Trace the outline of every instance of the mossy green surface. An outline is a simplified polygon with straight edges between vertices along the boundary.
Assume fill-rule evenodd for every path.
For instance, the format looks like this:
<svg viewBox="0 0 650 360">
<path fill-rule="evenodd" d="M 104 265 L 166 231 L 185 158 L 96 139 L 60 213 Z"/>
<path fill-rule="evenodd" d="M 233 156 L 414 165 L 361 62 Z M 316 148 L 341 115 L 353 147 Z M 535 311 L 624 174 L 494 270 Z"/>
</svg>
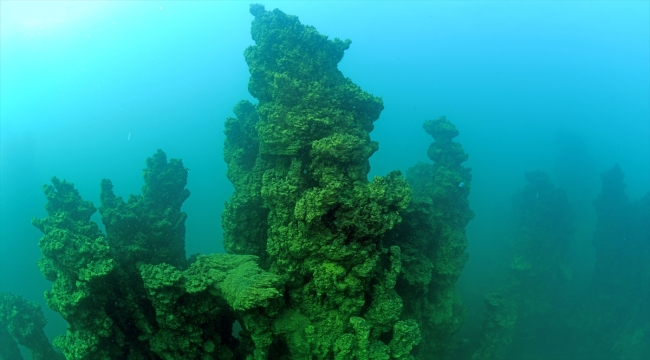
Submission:
<svg viewBox="0 0 650 360">
<path fill-rule="evenodd" d="M 126 203 L 113 193 L 113 185 L 109 179 L 101 180 L 101 205 L 99 209 L 107 234 L 107 239 L 122 265 L 132 266 L 140 262 L 156 264 L 164 262 L 182 268 L 186 266 L 185 249 L 185 221 L 188 215 L 180 210 L 182 203 L 191 195 L 186 188 L 188 170 L 184 168 L 181 160 L 172 159 L 168 162 L 165 153 L 159 150 L 151 157 L 147 159 L 147 166 L 143 171 L 144 184 L 141 195 L 131 195 Z"/>
<path fill-rule="evenodd" d="M 368 94 L 342 75 L 336 66 L 350 44 L 349 40 L 330 39 L 279 10 L 267 11 L 260 5 L 251 5 L 251 12 L 255 17 L 251 32 L 255 44 L 244 51 L 251 75 L 248 91 L 259 100 L 252 115 L 252 105 L 242 102 L 235 107 L 236 119 L 229 119 L 226 128 L 226 160 L 229 165 L 229 177 L 236 189 L 223 220 L 228 250 L 237 253 L 248 250 L 252 255 L 264 251 L 268 257 L 268 269 L 284 281 L 286 303 L 274 321 L 274 344 L 272 357 L 297 359 L 304 358 L 404 358 L 419 337 L 402 335 L 390 345 L 396 330 L 406 328 L 399 322 L 402 304 L 394 289 L 400 263 L 399 249 L 386 249 L 381 246 L 381 236 L 401 221 L 400 213 L 410 201 L 410 188 L 398 172 L 368 180 L 369 158 L 379 147 L 368 135 L 383 108 L 381 99 Z M 237 236 L 252 231 L 243 229 L 252 220 L 261 225 L 266 234 L 256 232 L 250 240 Z M 264 222 L 258 215 L 268 214 Z"/>
<path fill-rule="evenodd" d="M 248 101 L 241 101 L 234 107 L 235 118 L 228 118 L 225 123 L 225 130 L 226 140 L 224 146 L 224 159 L 228 165 L 227 176 L 236 190 L 226 204 L 222 217 L 222 226 L 224 230 L 223 244 L 226 251 L 231 254 L 247 254 L 259 256 L 262 260 L 262 265 L 268 268 L 268 255 L 266 251 L 266 241 L 268 210 L 264 205 L 260 189 L 262 185 L 261 180 L 264 172 L 269 166 L 259 155 L 260 143 L 256 128 L 259 121 L 255 106 Z"/>
<path fill-rule="evenodd" d="M 266 317 L 273 314 L 282 303 L 281 286 L 278 277 L 259 269 L 256 256 L 200 255 L 187 270 L 181 271 L 167 264 L 144 264 L 139 267 L 147 294 L 155 309 L 157 329 L 151 331 L 145 335 L 155 353 L 165 359 L 193 358 L 212 359 L 234 359 L 243 358 L 244 354 L 239 345 L 240 341 L 232 335 L 232 328 L 235 321 L 240 319 L 245 327 L 257 330 L 250 337 L 257 350 L 261 351 L 268 347 L 268 339 L 271 335 L 271 330 L 267 325 Z"/>
<path fill-rule="evenodd" d="M 56 352 L 45 335 L 43 329 L 47 323 L 47 321 L 40 306 L 35 303 L 28 301 L 21 296 L 5 293 L 0 293 L 0 326 L 2 333 L 0 337 L 0 359 L 7 360 L 22 359 L 16 344 L 17 343 L 29 349 L 32 360 L 60 360 L 64 359 L 63 354 Z"/>
<path fill-rule="evenodd" d="M 453 140 L 459 133 L 455 126 L 444 117 L 427 121 L 423 125 L 425 131 L 433 137 L 434 141 L 429 148 L 428 154 L 433 164 L 420 163 L 407 170 L 407 180 L 413 191 L 413 200 L 404 214 L 404 221 L 384 238 L 384 243 L 401 246 L 402 252 L 402 266 L 397 285 L 397 291 L 404 304 L 402 316 L 417 321 L 421 330 L 422 342 L 413 352 L 419 359 L 451 357 L 457 345 L 454 336 L 463 324 L 464 312 L 455 285 L 467 260 L 465 227 L 474 215 L 467 200 L 471 187 L 470 169 L 461 165 L 468 158 L 461 145 Z"/>
<path fill-rule="evenodd" d="M 226 120 L 224 156 L 235 191 L 222 214 L 226 255 L 200 255 L 185 260 L 185 214 L 180 208 L 189 195 L 186 170 L 180 160 L 168 159 L 160 150 L 147 160 L 142 195 L 131 195 L 126 201 L 115 195 L 110 180 L 101 181 L 101 213 L 106 235 L 90 219 L 95 206 L 81 198 L 71 183 L 53 178 L 53 186 L 46 186 L 48 218 L 33 222 L 45 235 L 41 241 L 44 256 L 39 264 L 45 276 L 54 283 L 47 303 L 70 323 L 69 331 L 55 342 L 69 359 L 361 359 L 427 359 L 442 356 L 453 346 L 452 337 L 462 324 L 462 308 L 454 285 L 466 261 L 464 227 L 473 216 L 467 200 L 471 178 L 469 170 L 460 164 L 468 158 L 461 146 L 451 140 L 459 133 L 445 118 L 426 122 L 425 128 L 436 140 L 428 152 L 434 165 L 420 165 L 410 171 L 410 187 L 399 171 L 368 179 L 370 157 L 379 148 L 369 135 L 384 106 L 381 99 L 368 93 L 341 74 L 337 67 L 351 41 L 330 39 L 279 10 L 267 11 L 257 3 L 250 7 L 254 18 L 251 32 L 255 44 L 244 51 L 251 75 L 248 90 L 259 102 L 240 101 L 234 108 L 235 117 Z M 232 334 L 238 323 L 242 331 Z"/>
<path fill-rule="evenodd" d="M 271 332 L 268 317 L 275 314 L 282 300 L 282 286 L 279 277 L 260 269 L 257 256 L 214 255 L 197 257 L 190 265 L 184 256 L 186 214 L 179 210 L 190 192 L 185 189 L 187 173 L 180 160 L 168 160 L 161 150 L 147 160 L 147 167 L 143 172 L 145 184 L 141 195 L 132 196 L 127 203 L 112 193 L 112 182 L 103 179 L 100 212 L 107 231 L 105 236 L 90 219 L 96 208 L 91 203 L 82 199 L 72 183 L 52 178 L 53 185 L 43 186 L 47 199 L 48 218 L 33 220 L 34 225 L 45 233 L 39 244 L 44 254 L 39 266 L 47 279 L 54 282 L 52 290 L 46 293 L 48 306 L 62 315 L 70 325 L 66 334 L 55 339 L 55 345 L 61 348 L 68 359 L 167 359 L 191 358 L 212 359 L 244 359 L 248 350 L 262 360 L 270 344 Z M 256 330 L 243 335 L 240 341 L 232 335 L 234 321 Z"/>
<path fill-rule="evenodd" d="M 91 202 L 82 199 L 72 183 L 55 178 L 51 179 L 53 184 L 43 186 L 48 202 L 45 207 L 49 216 L 44 219 L 33 219 L 33 224 L 45 234 L 38 243 L 43 255 L 38 265 L 46 279 L 53 281 L 52 290 L 45 293 L 48 307 L 58 312 L 71 324 L 75 324 L 75 328 L 70 328 L 66 335 L 56 338 L 54 344 L 62 349 L 67 359 L 81 359 L 94 357 L 98 359 L 108 358 L 119 353 L 110 343 L 112 321 L 106 312 L 106 305 L 110 302 L 112 274 L 117 271 L 116 262 L 111 256 L 108 243 L 96 224 L 90 221 L 90 217 L 96 210 Z"/>
<path fill-rule="evenodd" d="M 263 203 L 252 214 L 267 212 L 265 249 L 269 257 L 269 270 L 282 278 L 285 283 L 288 301 L 278 318 L 276 328 L 290 358 L 402 358 L 438 356 L 450 348 L 451 338 L 462 324 L 460 301 L 454 285 L 467 259 L 464 227 L 473 216 L 467 201 L 471 177 L 468 169 L 460 165 L 468 158 L 461 146 L 451 140 L 459 134 L 454 126 L 443 118 L 425 123 L 425 128 L 436 140 L 428 152 L 435 164 L 425 169 L 424 180 L 414 179 L 410 188 L 398 172 L 367 181 L 368 159 L 379 147 L 368 136 L 383 107 L 382 100 L 364 92 L 339 72 L 337 64 L 350 44 L 349 40 L 332 40 L 278 10 L 266 11 L 262 5 L 252 5 L 254 45 L 245 51 L 251 74 L 249 90 L 259 101 L 255 109 L 258 117 L 252 116 L 252 105 L 239 103 L 235 108 L 237 119 L 228 120 L 226 146 L 228 154 L 229 174 L 242 174 L 239 178 L 229 177 L 237 189 L 228 207 L 237 208 L 242 198 L 256 199 L 260 191 Z M 224 215 L 224 228 L 233 224 L 246 224 L 251 218 Z M 241 159 L 246 158 L 248 172 L 242 172 Z M 417 199 L 411 203 L 411 187 Z M 399 225 L 404 215 L 410 220 Z"/>
</svg>

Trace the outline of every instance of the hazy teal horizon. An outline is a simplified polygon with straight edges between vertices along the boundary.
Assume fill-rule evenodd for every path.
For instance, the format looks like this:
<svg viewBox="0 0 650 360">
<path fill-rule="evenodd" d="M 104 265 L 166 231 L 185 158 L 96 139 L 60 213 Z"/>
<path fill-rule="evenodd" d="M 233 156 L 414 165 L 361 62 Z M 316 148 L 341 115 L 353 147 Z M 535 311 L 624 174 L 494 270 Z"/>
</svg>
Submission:
<svg viewBox="0 0 650 360">
<path fill-rule="evenodd" d="M 500 267 L 499 262 L 510 227 L 511 196 L 525 185 L 524 171 L 545 170 L 557 186 L 566 190 L 578 217 L 577 242 L 585 246 L 583 273 L 577 274 L 588 281 L 594 254 L 590 247 L 596 217 L 592 204 L 600 189 L 600 174 L 618 163 L 626 174 L 627 195 L 635 201 L 650 189 L 650 3 L 646 1 L 515 2 L 505 1 L 420 2 L 370 1 L 332 2 L 262 1 L 267 10 L 278 8 L 332 38 L 352 39 L 352 44 L 339 65 L 341 72 L 368 92 L 383 99 L 385 108 L 370 137 L 379 142 L 379 150 L 371 159 L 371 177 L 397 169 L 404 171 L 419 161 L 429 161 L 425 152 L 433 139 L 422 130 L 423 121 L 444 115 L 458 127 L 473 175 L 470 204 L 477 217 L 468 225 L 470 259 L 459 284 L 471 317 L 482 306 L 481 297 L 498 285 L 481 282 Z M 222 252 L 221 212 L 232 191 L 223 159 L 223 125 L 240 99 L 255 101 L 247 91 L 249 71 L 242 54 L 251 41 L 249 2 L 177 1 L 120 2 L 1 1 L 0 10 L 0 291 L 10 291 L 42 304 L 50 323 L 46 329 L 51 338 L 66 329 L 62 318 L 46 308 L 42 293 L 50 286 L 37 269 L 39 231 L 30 224 L 31 217 L 45 217 L 42 187 L 53 176 L 73 182 L 84 198 L 99 206 L 99 180 L 111 178 L 118 196 L 140 193 L 144 160 L 160 148 L 171 158 L 181 158 L 190 171 L 187 186 L 191 193 L 182 210 L 188 214 L 186 253 Z"/>
</svg>

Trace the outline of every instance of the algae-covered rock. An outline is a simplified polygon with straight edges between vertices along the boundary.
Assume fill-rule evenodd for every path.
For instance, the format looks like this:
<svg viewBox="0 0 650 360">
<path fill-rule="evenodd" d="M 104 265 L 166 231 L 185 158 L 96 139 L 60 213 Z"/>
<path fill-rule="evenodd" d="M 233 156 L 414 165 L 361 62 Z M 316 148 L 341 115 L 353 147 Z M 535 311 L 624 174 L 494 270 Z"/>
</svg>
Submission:
<svg viewBox="0 0 650 360">
<path fill-rule="evenodd" d="M 182 268 L 186 266 L 185 249 L 185 221 L 188 215 L 179 209 L 190 194 L 186 188 L 188 171 L 179 159 L 172 159 L 168 162 L 165 153 L 159 150 L 146 161 L 147 166 L 143 171 L 144 184 L 141 195 L 131 195 L 126 203 L 113 193 L 113 184 L 107 178 L 101 181 L 101 199 L 102 205 L 99 209 L 107 234 L 107 239 L 119 260 L 126 262 L 122 265 L 133 266 L 139 262 L 156 264 L 164 262 Z"/>
<path fill-rule="evenodd" d="M 571 315 L 571 327 L 576 336 L 575 342 L 581 345 L 575 357 L 598 359 L 628 359 L 645 358 L 650 351 L 650 285 L 650 263 L 647 258 L 650 253 L 650 192 L 637 200 L 630 200 L 626 192 L 625 176 L 621 167 L 617 164 L 601 174 L 602 186 L 601 191 L 594 202 L 597 218 L 593 244 L 596 250 L 596 258 L 595 269 L 588 292 L 577 311 Z"/>
<path fill-rule="evenodd" d="M 423 127 L 434 139 L 427 153 L 434 164 L 420 163 L 408 169 L 406 178 L 413 192 L 413 199 L 404 213 L 402 223 L 384 237 L 384 243 L 400 246 L 401 250 L 402 265 L 396 288 L 404 304 L 403 317 L 414 319 L 419 325 L 422 340 L 413 353 L 418 359 L 451 357 L 451 350 L 456 347 L 454 336 L 462 326 L 464 311 L 455 285 L 467 260 L 465 227 L 474 215 L 469 206 L 468 196 L 471 188 L 471 170 L 461 164 L 468 158 L 461 145 L 453 140 L 459 133 L 455 126 L 444 117 L 425 121 Z"/>
<path fill-rule="evenodd" d="M 235 186 L 235 192 L 223 217 L 227 250 L 237 254 L 248 253 L 268 257 L 268 269 L 285 283 L 287 304 L 279 313 L 275 327 L 277 346 L 272 356 L 298 358 L 351 358 L 367 356 L 371 348 L 385 348 L 389 354 L 388 344 L 376 345 L 390 339 L 401 312 L 401 302 L 394 289 L 396 275 L 392 269 L 399 264 L 399 252 L 381 248 L 382 235 L 401 221 L 400 213 L 410 201 L 410 190 L 398 171 L 368 182 L 369 158 L 379 147 L 368 135 L 383 108 L 381 99 L 368 94 L 342 75 L 336 66 L 350 44 L 349 40 L 330 39 L 279 10 L 266 11 L 262 5 L 251 5 L 251 12 L 255 17 L 251 32 L 255 44 L 244 52 L 251 74 L 248 91 L 259 100 L 253 115 L 251 103 L 240 103 L 235 108 L 236 119 L 229 119 L 226 126 L 226 160 L 229 165 L 229 178 Z M 358 342 L 355 327 L 350 323 L 351 318 L 362 319 L 368 328 L 366 340 Z M 257 224 L 264 232 L 247 228 Z M 297 320 L 302 326 L 291 325 Z"/>
<path fill-rule="evenodd" d="M 268 267 L 267 261 L 266 242 L 268 210 L 264 205 L 261 192 L 262 178 L 264 172 L 268 167 L 259 155 L 260 142 L 257 133 L 256 126 L 259 121 L 255 106 L 248 101 L 242 101 L 235 106 L 234 111 L 236 117 L 227 119 L 225 123 L 225 130 L 226 138 L 224 146 L 224 159 L 228 165 L 227 177 L 232 183 L 235 189 L 222 214 L 222 226 L 224 230 L 223 244 L 226 251 L 231 254 L 245 254 L 259 256 L 262 260 L 262 266 Z"/>
<path fill-rule="evenodd" d="M 245 356 L 239 340 L 233 336 L 233 323 L 240 318 L 246 328 L 256 329 L 258 333 L 252 340 L 258 350 L 269 346 L 259 338 L 269 338 L 271 333 L 270 328 L 266 327 L 265 336 L 259 334 L 266 324 L 263 320 L 268 314 L 273 314 L 282 303 L 281 294 L 282 287 L 278 277 L 259 269 L 256 256 L 210 255 L 200 255 L 187 270 L 181 271 L 167 264 L 144 264 L 139 267 L 147 294 L 155 310 L 157 329 L 144 335 L 151 345 L 151 349 L 159 356 L 167 359 L 190 358 L 215 359 L 236 359 Z"/>
<path fill-rule="evenodd" d="M 184 257 L 186 214 L 179 209 L 190 193 L 185 188 L 188 173 L 179 159 L 168 160 L 160 149 L 148 162 L 143 173 L 145 184 L 141 195 L 132 195 L 127 202 L 114 195 L 111 181 L 102 180 L 102 220 L 106 228 L 105 236 L 90 219 L 96 208 L 91 203 L 82 199 L 73 184 L 53 178 L 53 185 L 44 187 L 47 198 L 48 218 L 32 221 L 45 235 L 40 241 L 43 257 L 39 264 L 45 276 L 55 284 L 47 294 L 48 306 L 62 315 L 70 325 L 66 334 L 54 340 L 68 359 L 178 359 L 182 358 L 221 359 L 267 358 L 272 344 L 271 317 L 277 315 L 283 303 L 283 286 L 280 277 L 260 268 L 258 257 L 251 255 L 199 255 L 190 264 Z M 15 333 L 16 316 L 7 318 L 6 326 Z M 237 321 L 244 327 L 238 339 L 232 332 Z"/>
<path fill-rule="evenodd" d="M 503 359 L 517 357 L 525 358 L 534 356 L 544 347 L 554 346 L 564 340 L 562 334 L 569 333 L 561 324 L 570 314 L 567 287 L 567 278 L 562 276 L 572 241 L 574 215 L 565 192 L 554 186 L 547 174 L 542 171 L 532 171 L 525 174 L 528 183 L 525 188 L 513 196 L 514 231 L 509 277 L 500 293 L 489 294 L 486 298 L 486 310 L 482 333 L 481 343 L 474 353 L 473 359 Z M 556 349 L 544 349 L 548 353 L 554 353 L 561 357 L 574 357 L 565 353 L 558 345 Z M 536 338 L 530 334 L 547 333 L 543 338 Z"/>
<path fill-rule="evenodd" d="M 506 358 L 506 354 L 511 343 L 517 318 L 517 309 L 512 299 L 499 293 L 491 293 L 485 296 L 486 311 L 484 319 L 480 343 L 479 347 L 472 356 L 472 360 L 498 360 Z"/>
<path fill-rule="evenodd" d="M 33 219 L 33 224 L 45 234 L 39 243 L 43 256 L 38 265 L 46 279 L 53 281 L 52 290 L 45 293 L 48 307 L 58 312 L 74 327 L 68 329 L 67 334 L 56 338 L 54 344 L 62 349 L 67 359 L 83 359 L 88 358 L 107 359 L 121 352 L 118 345 L 113 345 L 111 329 L 113 323 L 107 311 L 110 307 L 106 305 L 117 295 L 112 293 L 112 275 L 118 271 L 106 239 L 96 224 L 90 221 L 90 217 L 96 210 L 91 202 L 83 200 L 72 184 L 53 177 L 52 184 L 43 187 L 48 202 L 45 207 L 49 216 L 44 219 Z M 118 328 L 114 331 L 121 332 Z"/>
<path fill-rule="evenodd" d="M 90 219 L 96 208 L 81 198 L 71 183 L 54 179 L 54 186 L 46 186 L 48 217 L 33 223 L 46 234 L 41 241 L 44 256 L 38 266 L 54 284 L 47 303 L 71 324 L 66 335 L 57 342 L 69 359 L 414 359 L 442 355 L 462 322 L 460 303 L 454 285 L 467 258 L 464 228 L 473 215 L 467 201 L 471 179 L 469 170 L 460 164 L 468 158 L 459 144 L 451 141 L 459 132 L 443 118 L 425 123 L 425 130 L 435 138 L 429 152 L 434 164 L 416 167 L 409 185 L 398 170 L 369 180 L 369 159 L 380 147 L 369 135 L 384 106 L 381 99 L 364 91 L 336 68 L 351 41 L 331 39 L 279 10 L 267 11 L 262 5 L 252 4 L 252 45 L 244 53 L 250 72 L 249 90 L 259 103 L 243 101 L 234 106 L 235 116 L 225 122 L 224 158 L 228 165 L 227 175 L 235 190 L 223 213 L 224 246 L 229 255 L 200 255 L 189 261 L 185 259 L 185 214 L 180 208 L 189 195 L 186 170 L 180 160 L 170 159 L 160 150 L 147 160 L 142 195 L 132 195 L 126 201 L 115 195 L 110 180 L 101 181 L 101 213 L 106 235 Z"/>
<path fill-rule="evenodd" d="M 30 350 L 32 360 L 64 360 L 63 354 L 56 352 L 45 335 L 43 329 L 47 322 L 40 306 L 35 303 L 28 301 L 21 296 L 0 292 L 0 359 L 13 360 L 22 358 L 15 343 L 22 345 Z"/>
</svg>

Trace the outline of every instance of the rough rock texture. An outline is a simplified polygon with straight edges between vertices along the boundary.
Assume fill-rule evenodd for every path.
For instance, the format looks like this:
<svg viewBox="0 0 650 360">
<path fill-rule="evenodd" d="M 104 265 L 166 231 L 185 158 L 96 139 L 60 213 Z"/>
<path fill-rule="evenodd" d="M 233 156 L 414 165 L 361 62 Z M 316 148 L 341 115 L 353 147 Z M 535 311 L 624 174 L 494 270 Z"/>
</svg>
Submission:
<svg viewBox="0 0 650 360">
<path fill-rule="evenodd" d="M 267 11 L 260 5 L 251 5 L 253 16 L 252 35 L 255 45 L 248 48 L 245 55 L 251 74 L 249 90 L 260 102 L 255 106 L 244 101 L 235 107 L 236 118 L 227 120 L 225 158 L 229 165 L 229 177 L 236 189 L 223 217 L 227 249 L 234 253 L 267 254 L 268 270 L 284 280 L 286 304 L 273 325 L 276 339 L 269 355 L 273 358 L 403 358 L 419 340 L 418 326 L 412 321 L 400 319 L 402 303 L 394 288 L 400 265 L 400 248 L 381 248 L 381 236 L 400 221 L 400 211 L 405 209 L 410 199 L 410 190 L 398 171 L 368 182 L 369 158 L 378 148 L 377 143 L 370 140 L 369 134 L 383 107 L 381 100 L 365 92 L 341 74 L 337 67 L 351 41 L 332 40 L 278 10 Z"/>
<path fill-rule="evenodd" d="M 84 201 L 71 183 L 52 178 L 53 186 L 45 185 L 47 219 L 33 219 L 33 224 L 45 233 L 39 244 L 44 254 L 38 265 L 47 279 L 54 282 L 52 289 L 46 293 L 48 306 L 62 315 L 70 325 L 67 334 L 56 339 L 54 344 L 62 349 L 67 359 L 165 359 L 191 358 L 212 359 L 242 359 L 249 350 L 253 353 L 270 346 L 270 331 L 268 317 L 274 315 L 282 302 L 282 287 L 279 277 L 260 269 L 257 256 L 210 255 L 197 257 L 190 263 L 185 258 L 185 214 L 179 209 L 190 193 L 185 189 L 187 171 L 180 160 L 168 160 L 160 149 L 148 162 L 143 174 L 145 184 L 141 195 L 133 196 L 126 202 L 113 194 L 111 181 L 103 179 L 100 212 L 107 231 L 105 236 L 89 218 L 96 210 L 90 201 Z M 236 338 L 231 332 L 236 321 L 255 330 Z"/>
<path fill-rule="evenodd" d="M 114 194 L 111 180 L 102 180 L 100 212 L 106 233 L 89 219 L 96 210 L 70 183 L 53 178 L 53 185 L 44 186 L 49 217 L 32 221 L 45 235 L 39 242 L 44 255 L 38 266 L 54 286 L 47 294 L 48 304 L 71 324 L 66 334 L 55 341 L 69 359 L 384 359 L 427 359 L 444 355 L 453 345 L 452 337 L 462 324 L 462 313 L 455 283 L 467 259 L 464 227 L 473 215 L 467 202 L 471 175 L 461 163 L 468 159 L 461 146 L 451 140 L 459 133 L 445 118 L 425 122 L 425 128 L 436 140 L 428 151 L 434 165 L 420 165 L 409 172 L 411 187 L 398 171 L 368 180 L 370 156 L 379 148 L 369 135 L 383 108 L 382 101 L 345 78 L 336 67 L 351 41 L 332 40 L 278 10 L 268 11 L 256 3 L 250 8 L 254 18 L 251 32 L 255 44 L 244 51 L 251 75 L 248 89 L 259 103 L 242 101 L 234 107 L 235 117 L 226 120 L 224 155 L 235 190 L 222 216 L 226 254 L 201 255 L 185 260 L 185 214 L 180 207 L 188 197 L 187 172 L 180 160 L 168 159 L 161 150 L 147 160 L 142 195 L 131 195 L 126 202 Z M 412 202 L 412 186 L 417 198 Z"/>
<path fill-rule="evenodd" d="M 413 200 L 404 215 L 404 221 L 386 236 L 385 243 L 400 246 L 402 250 L 402 268 L 396 289 L 404 304 L 403 317 L 415 319 L 421 328 L 423 340 L 414 353 L 421 359 L 449 357 L 455 345 L 454 336 L 462 325 L 465 314 L 455 285 L 467 260 L 465 227 L 474 215 L 469 206 L 468 196 L 471 188 L 471 170 L 461 164 L 468 158 L 461 145 L 453 140 L 458 134 L 456 127 L 443 116 L 435 120 L 426 121 L 423 127 L 434 139 L 427 152 L 433 164 L 419 163 L 407 171 L 407 180 L 413 191 Z"/>
<path fill-rule="evenodd" d="M 40 306 L 35 303 L 27 301 L 23 297 L 7 293 L 0 293 L 0 359 L 7 360 L 12 360 L 23 359 L 16 344 L 20 344 L 30 350 L 32 360 L 63 360 L 64 356 L 53 349 L 43 330 L 47 322 Z"/>
</svg>

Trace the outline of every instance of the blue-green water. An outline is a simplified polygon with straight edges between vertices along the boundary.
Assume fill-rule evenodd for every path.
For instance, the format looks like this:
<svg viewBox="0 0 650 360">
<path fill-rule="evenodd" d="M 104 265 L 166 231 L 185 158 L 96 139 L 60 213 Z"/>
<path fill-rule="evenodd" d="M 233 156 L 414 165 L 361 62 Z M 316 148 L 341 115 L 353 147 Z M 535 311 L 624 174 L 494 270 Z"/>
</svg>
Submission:
<svg viewBox="0 0 650 360">
<path fill-rule="evenodd" d="M 371 176 L 407 168 L 419 161 L 427 161 L 426 150 L 432 139 L 420 128 L 423 120 L 445 115 L 457 125 L 474 175 L 470 200 L 477 217 L 468 226 L 470 259 L 459 284 L 468 312 L 468 322 L 481 323 L 482 296 L 500 286 L 490 281 L 502 266 L 510 227 L 511 195 L 525 185 L 524 171 L 546 170 L 556 185 L 566 190 L 577 216 L 576 243 L 582 259 L 575 276 L 590 281 L 594 255 L 592 242 L 596 217 L 592 204 L 601 188 L 599 174 L 618 163 L 626 174 L 627 195 L 638 200 L 650 187 L 650 4 L 646 1 L 612 2 L 283 2 L 265 2 L 266 9 L 278 8 L 330 36 L 353 40 L 338 68 L 366 91 L 383 98 L 385 108 L 371 135 L 381 148 L 371 159 Z M 42 294 L 49 286 L 35 265 L 41 254 L 36 243 L 42 234 L 29 223 L 33 216 L 45 217 L 41 187 L 53 175 L 74 182 L 83 197 L 99 204 L 99 180 L 110 177 L 119 196 L 140 192 L 143 161 L 160 147 L 172 158 L 182 158 L 190 173 L 187 187 L 193 193 L 182 208 L 187 214 L 187 254 L 222 252 L 220 215 L 232 190 L 222 158 L 223 124 L 237 100 L 254 100 L 247 91 L 249 71 L 242 55 L 245 48 L 251 45 L 248 2 L 0 2 L 0 7 L 0 291 L 10 291 L 42 304 L 50 323 L 45 330 L 51 338 L 65 330 L 65 322 L 45 306 Z"/>
</svg>

